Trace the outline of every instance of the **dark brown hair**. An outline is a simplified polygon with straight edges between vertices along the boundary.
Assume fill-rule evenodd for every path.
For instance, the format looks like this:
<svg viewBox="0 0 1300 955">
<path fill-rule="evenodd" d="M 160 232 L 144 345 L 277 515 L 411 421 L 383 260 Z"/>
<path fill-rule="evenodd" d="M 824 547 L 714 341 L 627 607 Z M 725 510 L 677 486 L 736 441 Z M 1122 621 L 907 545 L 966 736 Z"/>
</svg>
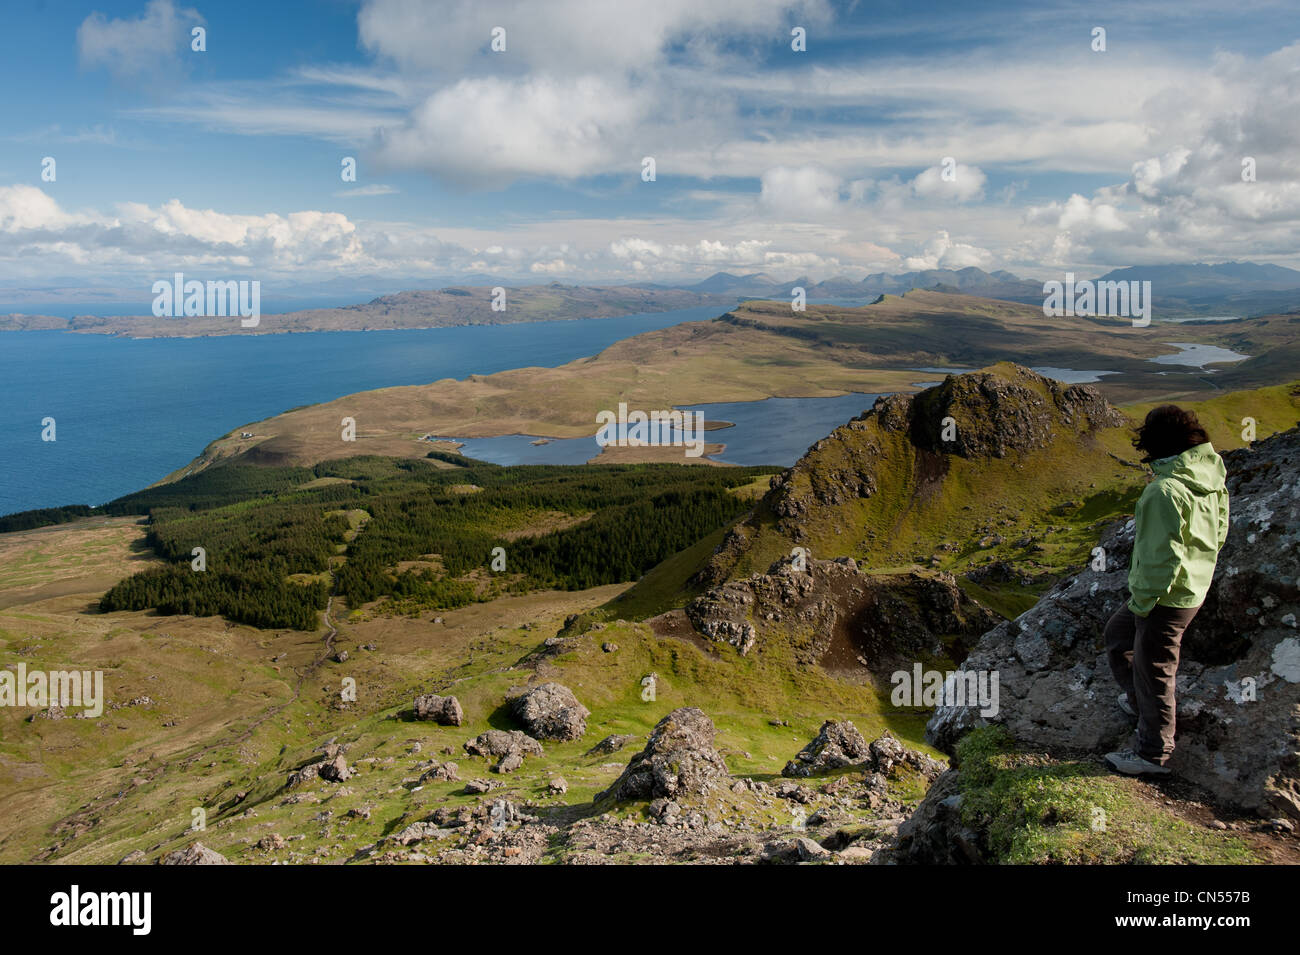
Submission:
<svg viewBox="0 0 1300 955">
<path fill-rule="evenodd" d="M 1209 441 L 1208 434 L 1201 425 L 1195 413 L 1170 404 L 1156 407 L 1149 411 L 1143 424 L 1137 428 L 1133 443 L 1134 448 L 1146 454 L 1141 460 L 1145 463 L 1180 454 L 1191 448 Z"/>
</svg>

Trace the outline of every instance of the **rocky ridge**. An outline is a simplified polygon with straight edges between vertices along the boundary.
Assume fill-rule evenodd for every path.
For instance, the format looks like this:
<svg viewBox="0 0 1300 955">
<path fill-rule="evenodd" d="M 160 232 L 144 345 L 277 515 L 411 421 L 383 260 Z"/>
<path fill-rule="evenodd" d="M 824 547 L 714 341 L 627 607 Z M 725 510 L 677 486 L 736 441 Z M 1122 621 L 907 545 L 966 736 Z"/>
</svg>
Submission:
<svg viewBox="0 0 1300 955">
<path fill-rule="evenodd" d="M 1125 425 L 1125 418 L 1092 385 L 1068 385 L 1009 362 L 985 371 L 947 376 L 942 383 L 915 394 L 896 394 L 878 398 L 871 408 L 812 445 L 794 466 L 772 478 L 770 488 L 752 517 L 735 525 L 692 582 L 706 588 L 727 581 L 737 563 L 771 519 L 777 532 L 794 545 L 810 541 L 814 526 L 826 519 L 836 524 L 835 515 L 853 501 L 877 498 L 888 483 L 907 474 L 912 501 L 899 506 L 911 506 L 942 486 L 955 458 L 972 461 L 1022 458 L 1027 462 L 1063 441 L 1105 457 L 1092 443 L 1096 433 Z"/>
</svg>

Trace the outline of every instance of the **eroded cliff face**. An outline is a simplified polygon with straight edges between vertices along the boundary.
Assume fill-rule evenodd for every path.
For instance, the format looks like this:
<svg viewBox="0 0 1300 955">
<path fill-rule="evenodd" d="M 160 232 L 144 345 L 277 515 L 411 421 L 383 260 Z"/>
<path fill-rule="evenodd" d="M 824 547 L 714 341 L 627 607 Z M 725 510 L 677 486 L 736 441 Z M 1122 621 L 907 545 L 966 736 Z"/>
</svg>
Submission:
<svg viewBox="0 0 1300 955">
<path fill-rule="evenodd" d="M 1231 500 L 1231 526 L 1207 601 L 1185 636 L 1178 678 L 1178 738 L 1172 766 L 1177 773 L 1236 808 L 1300 818 L 1300 572 L 1300 429 L 1294 429 L 1225 456 Z M 1029 611 L 988 631 L 960 668 L 1000 674 L 1000 712 L 987 720 L 968 707 L 939 707 L 927 728 L 930 742 L 948 751 L 967 730 L 990 721 L 1000 723 L 1021 744 L 1059 754 L 1097 752 L 1127 743 L 1134 724 L 1115 705 L 1119 692 L 1106 663 L 1102 634 L 1107 619 L 1127 597 L 1127 576 L 1134 533 L 1132 522 L 1114 527 L 1100 542 L 1105 557 L 1058 583 Z"/>
<path fill-rule="evenodd" d="M 952 575 L 943 573 L 869 574 L 860 571 L 851 557 L 833 560 L 787 559 L 774 563 L 767 573 L 733 581 L 709 591 L 687 605 L 686 614 L 697 631 L 710 640 L 729 643 L 745 654 L 767 650 L 774 641 L 793 650 L 795 661 L 805 665 L 820 665 L 833 670 L 869 670 L 877 674 L 903 666 L 909 667 L 919 654 L 944 655 L 953 640 L 972 642 L 999 618 L 962 592 Z"/>
</svg>

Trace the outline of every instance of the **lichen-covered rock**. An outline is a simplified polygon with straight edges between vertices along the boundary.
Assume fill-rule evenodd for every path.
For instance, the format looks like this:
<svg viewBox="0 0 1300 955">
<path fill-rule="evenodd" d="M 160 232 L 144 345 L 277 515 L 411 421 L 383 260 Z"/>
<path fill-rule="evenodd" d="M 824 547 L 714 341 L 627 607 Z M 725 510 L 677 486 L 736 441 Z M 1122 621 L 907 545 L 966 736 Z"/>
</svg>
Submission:
<svg viewBox="0 0 1300 955">
<path fill-rule="evenodd" d="M 318 767 L 318 772 L 321 778 L 331 782 L 344 782 L 353 775 L 343 755 L 339 753 L 332 759 L 321 763 Z"/>
<path fill-rule="evenodd" d="M 430 761 L 427 768 L 419 778 L 420 784 L 429 781 L 437 782 L 450 781 L 459 781 L 459 768 L 457 763 L 450 761 L 444 762 Z"/>
<path fill-rule="evenodd" d="M 570 689 L 558 683 L 548 682 L 531 687 L 511 699 L 511 707 L 515 716 L 525 727 L 530 735 L 537 739 L 567 741 L 580 738 L 586 731 L 586 721 L 590 713 L 577 699 Z"/>
<path fill-rule="evenodd" d="M 512 751 L 502 756 L 498 763 L 494 768 L 497 773 L 501 774 L 505 774 L 513 772 L 521 768 L 524 762 L 524 757 L 519 751 Z"/>
<path fill-rule="evenodd" d="M 883 735 L 874 740 L 868 748 L 868 758 L 865 765 L 868 773 L 888 777 L 896 775 L 896 770 L 901 767 L 909 769 L 932 781 L 948 769 L 947 765 L 925 754 L 907 747 L 887 730 Z"/>
<path fill-rule="evenodd" d="M 814 739 L 801 750 L 783 769 L 782 775 L 788 777 L 806 777 L 864 762 L 870 754 L 868 743 L 852 722 L 846 721 L 825 721 Z"/>
<path fill-rule="evenodd" d="M 464 749 L 471 755 L 490 757 L 500 757 L 516 751 L 524 756 L 531 755 L 539 756 L 543 754 L 542 745 L 535 739 L 520 731 L 514 730 L 488 730 L 464 744 Z"/>
<path fill-rule="evenodd" d="M 610 788 L 596 797 L 598 801 L 610 796 L 617 800 L 666 798 L 671 799 L 686 795 L 702 795 L 726 783 L 729 777 L 726 765 L 714 746 L 716 728 L 704 712 L 696 707 L 682 707 L 671 712 L 656 725 L 645 748 L 633 757 L 624 771 Z"/>
<path fill-rule="evenodd" d="M 413 707 L 415 719 L 435 722 L 441 725 L 461 726 L 464 722 L 464 714 L 460 703 L 455 696 L 442 696 L 435 694 L 425 694 L 415 698 Z"/>
<path fill-rule="evenodd" d="M 214 850 L 208 848 L 199 842 L 195 842 L 182 849 L 175 850 L 164 855 L 158 862 L 162 865 L 228 865 L 232 864 L 224 856 Z"/>
<path fill-rule="evenodd" d="M 1177 683 L 1178 735 L 1171 765 L 1175 772 L 1238 808 L 1300 818 L 1300 635 L 1296 627 L 1300 606 L 1300 430 L 1294 429 L 1246 448 L 1225 453 L 1232 523 L 1207 600 L 1184 636 Z M 1059 582 L 1029 611 L 986 632 L 959 670 L 996 672 L 999 677 L 999 711 L 985 719 L 976 707 L 939 706 L 926 729 L 931 743 L 948 751 L 967 730 L 988 722 L 1000 723 L 1021 743 L 1065 756 L 1125 745 L 1134 725 L 1115 703 L 1119 692 L 1108 668 L 1102 634 L 1106 621 L 1127 597 L 1127 576 L 1135 529 L 1131 521 L 1114 526 L 1100 541 L 1103 552 L 1078 573 Z"/>
</svg>

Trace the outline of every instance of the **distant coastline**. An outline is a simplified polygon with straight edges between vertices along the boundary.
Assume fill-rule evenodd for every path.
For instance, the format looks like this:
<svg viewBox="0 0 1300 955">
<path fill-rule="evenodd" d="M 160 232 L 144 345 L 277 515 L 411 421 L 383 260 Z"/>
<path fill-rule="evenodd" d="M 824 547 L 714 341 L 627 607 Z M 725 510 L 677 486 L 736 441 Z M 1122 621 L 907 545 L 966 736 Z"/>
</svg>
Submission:
<svg viewBox="0 0 1300 955">
<path fill-rule="evenodd" d="M 238 318 L 197 316 L 178 318 L 149 314 L 60 317 L 19 313 L 0 315 L 0 331 L 61 331 L 80 334 L 97 334 L 138 339 L 161 338 L 203 338 L 236 335 L 257 335 L 339 331 L 386 331 L 527 323 L 531 322 L 609 318 L 709 306 L 725 311 L 739 300 L 734 294 L 699 292 L 675 289 L 645 289 L 625 286 L 607 287 L 566 286 L 556 284 L 504 289 L 504 296 L 493 295 L 495 287 L 451 287 L 437 290 L 404 292 L 375 298 L 369 303 L 264 314 L 257 328 L 242 328 Z"/>
</svg>

